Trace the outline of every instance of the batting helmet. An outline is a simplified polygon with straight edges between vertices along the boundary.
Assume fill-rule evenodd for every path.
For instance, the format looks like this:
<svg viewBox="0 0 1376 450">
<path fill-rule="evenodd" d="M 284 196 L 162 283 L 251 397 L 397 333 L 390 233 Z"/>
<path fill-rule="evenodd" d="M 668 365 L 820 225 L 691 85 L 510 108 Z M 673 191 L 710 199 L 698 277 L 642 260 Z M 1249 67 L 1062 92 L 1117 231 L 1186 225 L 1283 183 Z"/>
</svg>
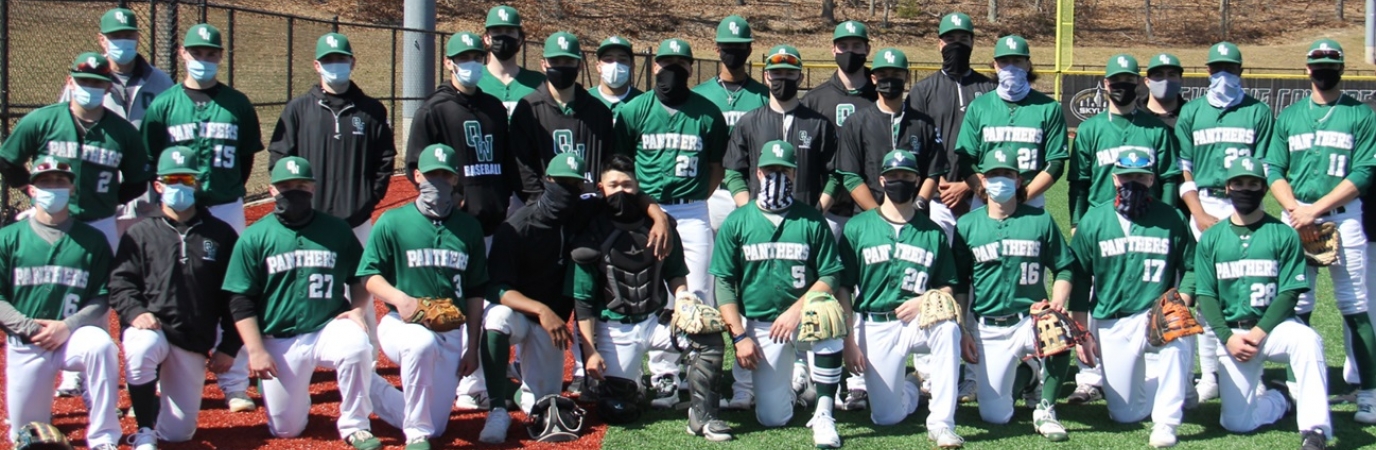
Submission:
<svg viewBox="0 0 1376 450">
<path fill-rule="evenodd" d="M 642 413 L 639 404 L 639 387 L 636 381 L 629 379 L 617 377 L 605 377 L 598 386 L 599 397 L 597 406 L 598 414 L 608 424 L 624 424 L 637 421 Z"/>
</svg>

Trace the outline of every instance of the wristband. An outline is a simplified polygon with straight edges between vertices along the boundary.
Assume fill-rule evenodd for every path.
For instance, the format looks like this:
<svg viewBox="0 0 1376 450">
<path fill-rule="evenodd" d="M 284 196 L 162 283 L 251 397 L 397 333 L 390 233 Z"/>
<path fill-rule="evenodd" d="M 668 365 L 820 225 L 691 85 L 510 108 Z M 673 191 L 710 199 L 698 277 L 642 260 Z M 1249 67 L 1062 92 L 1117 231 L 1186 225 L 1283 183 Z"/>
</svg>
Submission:
<svg viewBox="0 0 1376 450">
<path fill-rule="evenodd" d="M 741 334 L 736 336 L 732 336 L 732 340 L 733 344 L 736 344 L 750 337 L 748 333 L 743 333 Z"/>
<path fill-rule="evenodd" d="M 1198 191 L 1197 184 L 1193 181 L 1184 181 L 1179 186 L 1179 197 L 1183 200 L 1186 194 Z"/>
</svg>

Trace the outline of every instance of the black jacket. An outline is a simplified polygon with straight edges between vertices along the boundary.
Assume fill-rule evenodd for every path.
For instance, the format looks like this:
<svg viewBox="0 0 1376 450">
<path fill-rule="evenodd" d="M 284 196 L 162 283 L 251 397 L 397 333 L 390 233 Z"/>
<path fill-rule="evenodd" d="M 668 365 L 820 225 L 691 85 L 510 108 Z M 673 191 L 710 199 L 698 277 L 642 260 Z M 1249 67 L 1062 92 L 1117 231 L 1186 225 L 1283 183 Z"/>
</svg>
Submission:
<svg viewBox="0 0 1376 450">
<path fill-rule="evenodd" d="M 611 156 L 613 148 L 613 117 L 611 111 L 599 100 L 580 86 L 573 86 L 574 98 L 568 107 L 562 106 L 552 97 L 547 82 L 517 103 L 510 121 L 511 148 L 516 158 L 521 178 L 521 196 L 527 204 L 533 204 L 543 191 L 543 180 L 548 163 L 555 155 L 573 150 L 584 158 L 586 165 L 584 192 L 593 192 L 600 177 L 603 162 Z"/>
<path fill-rule="evenodd" d="M 908 95 L 908 105 L 913 109 L 923 113 L 930 117 L 945 138 L 943 143 L 947 161 L 956 162 L 955 147 L 967 106 L 978 96 L 997 89 L 997 82 L 978 72 L 972 70 L 958 80 L 954 79 L 943 71 L 937 71 L 915 84 Z M 947 179 L 956 178 L 953 170 Z"/>
<path fill-rule="evenodd" d="M 464 198 L 464 211 L 476 217 L 483 227 L 484 235 L 491 236 L 506 217 L 511 194 L 520 188 L 518 171 L 513 153 L 509 150 L 507 114 L 505 108 L 500 100 L 479 90 L 472 96 L 463 94 L 450 85 L 445 83 L 427 97 L 414 115 L 407 145 L 405 164 L 407 177 L 413 182 L 420 152 L 430 144 L 443 143 L 456 149 L 461 169 L 458 189 Z"/>
<path fill-rule="evenodd" d="M 158 319 L 169 342 L 173 345 L 192 352 L 207 353 L 213 348 L 228 355 L 236 355 L 242 344 L 229 311 L 229 294 L 220 289 L 238 236 L 228 224 L 212 216 L 201 206 L 196 215 L 189 223 L 182 225 L 168 218 L 160 217 L 142 221 L 131 227 L 121 239 L 109 283 L 111 305 L 125 328 L 139 315 L 150 312 Z M 217 324 L 223 329 L 223 341 L 215 347 Z"/>
<path fill-rule="evenodd" d="M 918 160 L 917 167 L 927 167 L 927 173 L 919 174 L 924 179 L 946 173 L 951 170 L 947 154 L 942 148 L 942 135 L 933 123 L 932 118 L 907 106 L 899 120 L 898 129 L 894 129 L 894 117 L 880 110 L 878 104 L 857 111 L 849 118 L 840 133 L 835 166 L 837 171 L 860 176 L 870 189 L 876 203 L 882 203 L 885 195 L 879 177 L 884 157 L 896 148 L 911 151 Z"/>
<path fill-rule="evenodd" d="M 1162 120 L 1173 132 L 1180 112 L 1187 101 L 1181 96 L 1177 94 L 1176 106 L 1173 110 L 1162 114 L 1158 114 L 1148 108 L 1150 94 L 1146 93 L 1145 95 L 1139 94 L 1137 101 L 1137 106 L 1139 110 L 1147 112 Z"/>
<path fill-rule="evenodd" d="M 837 128 L 843 126 L 845 119 L 857 110 L 874 103 L 877 98 L 875 87 L 871 81 L 867 71 L 865 79 L 866 84 L 859 89 L 853 91 L 846 89 L 839 79 L 839 73 L 834 73 L 832 77 L 808 91 L 800 100 L 803 105 L 830 119 Z"/>
<path fill-rule="evenodd" d="M 809 205 L 816 206 L 823 190 L 834 169 L 833 162 L 837 147 L 836 133 L 831 120 L 816 111 L 800 105 L 788 114 L 792 116 L 786 137 L 784 133 L 785 114 L 774 111 L 768 104 L 745 113 L 734 128 L 723 159 L 723 165 L 726 170 L 737 172 L 744 181 L 751 198 L 756 196 L 760 188 L 756 172 L 763 145 L 774 140 L 785 140 L 795 146 L 797 159 L 796 180 L 794 194 L 795 199 Z"/>
<path fill-rule="evenodd" d="M 386 195 L 393 170 L 396 152 L 392 129 L 387 120 L 387 110 L 382 103 L 368 96 L 355 84 L 342 95 L 328 94 L 316 84 L 305 94 L 290 101 L 284 109 L 276 125 L 268 148 L 270 153 L 269 169 L 282 157 L 301 156 L 311 163 L 317 184 L 312 206 L 316 209 L 345 220 L 353 228 L 370 220 L 374 208 Z"/>
</svg>

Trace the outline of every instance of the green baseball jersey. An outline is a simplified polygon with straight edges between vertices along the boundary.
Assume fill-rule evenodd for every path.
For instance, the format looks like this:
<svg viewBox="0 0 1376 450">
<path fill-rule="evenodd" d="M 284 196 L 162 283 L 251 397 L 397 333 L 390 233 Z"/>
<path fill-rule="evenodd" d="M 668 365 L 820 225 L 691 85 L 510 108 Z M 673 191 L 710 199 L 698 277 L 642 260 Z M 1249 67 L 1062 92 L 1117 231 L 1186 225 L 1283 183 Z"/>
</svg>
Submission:
<svg viewBox="0 0 1376 450">
<path fill-rule="evenodd" d="M 721 164 L 729 136 L 727 127 L 719 109 L 703 96 L 691 92 L 686 101 L 671 110 L 660 102 L 656 95 L 642 95 L 622 106 L 614 120 L 616 152 L 635 157 L 636 177 L 643 192 L 663 204 L 677 200 L 705 200 L 717 186 L 709 186 L 712 165 Z"/>
<path fill-rule="evenodd" d="M 166 147 L 177 145 L 189 147 L 196 153 L 199 185 L 196 194 L 196 204 L 211 206 L 233 202 L 245 196 L 244 155 L 250 157 L 263 149 L 259 119 L 253 105 L 245 95 L 227 85 L 219 84 L 206 93 L 214 92 L 213 101 L 199 105 L 187 94 L 185 85 L 179 84 L 156 97 L 145 115 L 141 130 L 152 161 L 156 161 Z"/>
<path fill-rule="evenodd" d="M 1113 204 L 1105 204 L 1091 208 L 1079 224 L 1070 244 L 1075 260 L 1077 289 L 1071 294 L 1071 310 L 1088 311 L 1097 319 L 1109 319 L 1122 314 L 1132 314 L 1151 308 L 1155 299 L 1177 284 L 1177 279 L 1194 268 L 1194 239 L 1186 221 L 1177 209 L 1158 201 L 1152 201 L 1145 213 L 1134 221 L 1119 214 Z M 1090 307 L 1090 285 L 1093 291 L 1094 304 Z"/>
<path fill-rule="evenodd" d="M 385 212 L 375 224 L 358 265 L 357 277 L 361 279 L 374 275 L 380 276 L 405 294 L 417 298 L 426 297 L 453 298 L 456 307 L 467 313 L 467 298 L 483 296 L 483 286 L 488 282 L 486 250 L 481 225 L 471 215 L 454 212 L 442 221 L 423 216 L 413 203 Z M 395 310 L 394 306 L 388 305 L 389 310 Z"/>
<path fill-rule="evenodd" d="M 1236 158 L 1246 156 L 1264 157 L 1262 153 L 1269 147 L 1274 119 L 1270 107 L 1250 96 L 1245 96 L 1239 105 L 1223 110 L 1210 105 L 1205 96 L 1200 96 L 1182 107 L 1176 123 L 1175 131 L 1180 149 L 1181 170 L 1190 172 L 1198 188 L 1222 188 L 1226 187 L 1226 172 Z"/>
<path fill-rule="evenodd" d="M 644 93 L 633 86 L 629 87 L 624 97 L 615 100 L 609 99 L 601 93 L 598 86 L 593 86 L 587 90 L 595 98 L 602 102 L 613 114 L 614 119 L 622 106 Z"/>
<path fill-rule="evenodd" d="M 1031 304 L 1048 298 L 1043 275 L 1048 268 L 1059 278 L 1067 276 L 1073 263 L 1073 256 L 1050 214 L 1039 208 L 1019 204 L 1015 212 L 1002 220 L 991 219 L 986 212 L 987 206 L 971 211 L 959 218 L 953 248 L 960 281 L 972 287 L 971 309 L 976 315 L 997 317 L 1029 312 Z"/>
<path fill-rule="evenodd" d="M 723 85 L 718 77 L 714 77 L 691 89 L 706 98 L 719 108 L 728 128 L 726 132 L 730 132 L 745 113 L 768 104 L 770 96 L 769 88 L 762 83 L 751 78 L 734 90 L 728 89 Z"/>
<path fill-rule="evenodd" d="M 66 234 L 51 244 L 33 230 L 32 219 L 25 219 L 0 229 L 0 295 L 16 309 L 30 319 L 61 320 L 78 312 L 84 302 L 95 297 L 107 295 L 107 282 L 113 265 L 110 247 L 103 234 L 95 228 L 75 220 Z"/>
<path fill-rule="evenodd" d="M 0 147 L 0 158 L 12 165 L 22 166 L 31 160 L 47 156 L 70 165 L 75 177 L 76 188 L 68 207 L 75 218 L 82 221 L 91 221 L 114 216 L 119 202 L 118 196 L 121 183 L 142 184 L 152 178 L 147 150 L 137 129 L 118 115 L 107 113 L 88 130 L 79 129 L 67 103 L 59 103 L 40 108 L 24 116 L 14 127 L 13 131 Z"/>
<path fill-rule="evenodd" d="M 1226 321 L 1259 320 L 1277 294 L 1285 291 L 1308 292 L 1309 288 L 1302 248 L 1297 232 L 1286 224 L 1267 214 L 1261 221 L 1245 227 L 1224 223 L 1209 228 L 1201 235 L 1195 257 L 1196 295 L 1218 298 Z"/>
<path fill-rule="evenodd" d="M 505 107 L 509 119 L 512 114 L 519 100 L 534 91 L 547 80 L 544 74 L 538 72 L 521 68 L 514 79 L 508 84 L 504 84 L 484 65 L 484 74 L 478 82 L 478 87 L 482 92 L 493 96 L 500 100 Z"/>
<path fill-rule="evenodd" d="M 346 286 L 354 281 L 362 249 L 350 227 L 341 219 L 316 211 L 313 218 L 308 224 L 296 229 L 285 226 L 274 216 L 265 217 L 247 228 L 233 250 L 223 287 L 225 291 L 255 298 L 260 331 L 265 335 L 292 336 L 319 331 L 339 314 L 350 309 L 350 303 L 344 296 Z"/>
<path fill-rule="evenodd" d="M 602 263 L 600 258 L 596 264 L 580 263 L 570 264 L 565 282 L 565 294 L 579 302 L 590 305 L 600 319 L 608 321 L 618 321 L 626 319 L 626 315 L 607 309 L 607 304 L 612 300 L 606 297 L 604 287 L 608 276 L 596 265 Z M 676 230 L 670 228 L 672 248 L 669 254 L 663 261 L 661 268 L 661 282 L 680 277 L 685 277 L 689 274 L 681 240 Z M 666 296 L 667 302 L 673 302 L 673 292 L 667 292 Z M 605 239 L 604 235 L 597 239 Z"/>
<path fill-rule="evenodd" d="M 1158 118 L 1141 110 L 1126 117 L 1105 111 L 1080 124 L 1073 142 L 1070 176 L 1070 180 L 1090 183 L 1088 202 L 1090 207 L 1113 202 L 1117 195 L 1112 176 L 1112 171 L 1120 153 L 1127 150 L 1141 150 L 1151 156 L 1157 180 L 1152 187 L 1153 197 L 1160 199 L 1164 179 L 1180 175 L 1176 140 L 1170 129 Z"/>
<path fill-rule="evenodd" d="M 956 153 L 968 156 L 977 166 L 987 152 L 1003 148 L 1012 149 L 1011 154 L 1017 154 L 1017 166 L 1022 175 L 1024 184 L 1029 183 L 1037 173 L 1045 169 L 1049 161 L 1069 159 L 1066 140 L 1066 127 L 1061 106 L 1057 101 L 1033 89 L 1021 102 L 1007 102 L 996 95 L 981 95 L 971 102 L 962 123 L 956 146 Z"/>
<path fill-rule="evenodd" d="M 1275 122 L 1273 135 L 1264 158 L 1270 169 L 1268 176 L 1274 180 L 1282 177 L 1289 182 L 1297 200 L 1306 203 L 1314 203 L 1337 187 L 1339 183 L 1354 173 L 1353 166 L 1366 167 L 1376 162 L 1376 116 L 1370 107 L 1344 94 L 1333 105 L 1317 105 L 1312 99 L 1294 104 L 1284 109 Z"/>
<path fill-rule="evenodd" d="M 737 208 L 726 218 L 717 234 L 709 272 L 718 279 L 737 286 L 741 312 L 748 319 L 767 322 L 774 320 L 797 301 L 822 276 L 842 276 L 843 268 L 834 237 L 821 213 L 811 206 L 795 202 L 784 214 L 767 214 L 755 206 Z"/>
<path fill-rule="evenodd" d="M 855 311 L 870 312 L 891 312 L 904 302 L 930 289 L 956 285 L 957 280 L 954 259 L 943 230 L 923 214 L 916 214 L 907 223 L 894 223 L 883 217 L 877 208 L 857 215 L 847 222 L 839 245 L 845 274 L 843 286 L 858 286 L 853 303 Z"/>
</svg>

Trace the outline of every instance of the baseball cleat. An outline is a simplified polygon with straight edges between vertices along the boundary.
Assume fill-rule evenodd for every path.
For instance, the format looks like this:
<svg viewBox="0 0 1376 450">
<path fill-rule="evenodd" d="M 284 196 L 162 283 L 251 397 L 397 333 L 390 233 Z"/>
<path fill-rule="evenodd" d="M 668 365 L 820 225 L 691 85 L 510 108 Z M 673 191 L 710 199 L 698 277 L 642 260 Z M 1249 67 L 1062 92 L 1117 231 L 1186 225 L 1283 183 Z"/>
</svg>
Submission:
<svg viewBox="0 0 1376 450">
<path fill-rule="evenodd" d="M 1358 392 L 1357 399 L 1357 411 L 1354 416 L 1354 420 L 1360 423 L 1367 424 L 1376 424 L 1376 390 L 1364 390 Z"/>
<path fill-rule="evenodd" d="M 958 390 L 958 402 L 963 403 L 968 403 L 977 401 L 977 384 L 975 380 L 969 379 L 964 379 L 959 383 Z"/>
<path fill-rule="evenodd" d="M 1156 425 L 1149 437 L 1149 446 L 1156 448 L 1166 448 L 1175 446 L 1177 442 L 1175 431 L 1175 427 L 1167 425 Z"/>
<path fill-rule="evenodd" d="M 233 392 L 225 394 L 226 401 L 229 411 L 234 412 L 248 412 L 256 409 L 256 405 L 247 394 L 246 392 L 241 391 L 239 392 Z"/>
<path fill-rule="evenodd" d="M 716 419 L 704 420 L 698 417 L 699 414 L 695 408 L 689 408 L 689 418 L 687 429 L 688 434 L 696 436 L 703 436 L 707 441 L 718 442 L 730 441 L 733 438 L 730 427 L 723 421 Z"/>
<path fill-rule="evenodd" d="M 511 419 L 506 409 L 501 408 L 497 408 L 489 411 L 483 428 L 480 434 L 479 441 L 484 443 L 497 444 L 505 442 L 506 440 Z"/>
<path fill-rule="evenodd" d="M 1067 399 L 1067 404 L 1081 404 L 1093 402 L 1104 399 L 1103 394 L 1101 389 L 1096 386 L 1086 384 L 1077 386 L 1073 393 Z"/>
<path fill-rule="evenodd" d="M 809 382 L 807 365 L 805 361 L 794 361 L 791 381 L 791 387 L 795 393 L 800 393 L 807 388 Z"/>
<path fill-rule="evenodd" d="M 1219 388 L 1217 382 L 1211 377 L 1206 376 L 1201 378 L 1195 387 L 1199 401 L 1200 403 L 1218 398 L 1219 392 Z"/>
<path fill-rule="evenodd" d="M 1302 443 L 1301 450 L 1325 450 L 1327 447 L 1327 440 L 1322 430 L 1310 430 L 1301 433 L 1302 439 Z"/>
<path fill-rule="evenodd" d="M 929 440 L 934 442 L 938 448 L 949 449 L 962 448 L 964 443 L 963 439 L 948 428 L 941 428 L 927 432 Z"/>
<path fill-rule="evenodd" d="M 357 450 L 376 450 L 381 449 L 382 445 L 380 441 L 368 430 L 358 430 L 346 437 L 345 442 Z"/>
<path fill-rule="evenodd" d="M 490 401 L 485 392 L 481 392 L 474 394 L 464 394 L 459 396 L 456 400 L 455 407 L 461 410 L 485 410 L 489 407 Z"/>
<path fill-rule="evenodd" d="M 677 387 L 677 382 L 671 377 L 666 376 L 658 379 L 653 382 L 653 389 L 655 397 L 651 402 L 651 406 L 656 409 L 669 409 L 674 407 L 679 401 L 679 393 Z"/>
<path fill-rule="evenodd" d="M 1046 401 L 1042 401 L 1037 407 L 1033 414 L 1034 427 L 1037 432 L 1053 442 L 1060 442 L 1068 440 L 1068 435 L 1063 425 L 1057 420 L 1054 410 L 1054 405 Z"/>
<path fill-rule="evenodd" d="M 408 439 L 403 450 L 430 450 L 431 447 L 428 438 L 424 437 L 418 437 L 416 438 Z"/>
<path fill-rule="evenodd" d="M 868 405 L 868 396 L 866 390 L 854 389 L 849 389 L 844 400 L 838 407 L 844 411 L 857 411 L 866 409 Z"/>
<path fill-rule="evenodd" d="M 741 393 L 737 392 L 734 397 L 729 400 L 725 399 L 720 399 L 719 408 L 725 410 L 746 410 L 752 408 L 754 405 L 754 398 L 752 393 Z"/>
<path fill-rule="evenodd" d="M 84 384 L 84 376 L 79 372 L 63 372 L 61 382 L 55 393 L 55 397 L 80 397 L 85 393 Z"/>
<path fill-rule="evenodd" d="M 815 448 L 824 449 L 833 449 L 841 447 L 841 439 L 835 428 L 835 420 L 831 415 L 824 413 L 817 413 L 806 425 L 813 430 Z"/>
<path fill-rule="evenodd" d="M 130 436 L 126 441 L 133 446 L 134 450 L 157 450 L 158 436 L 155 430 L 148 428 L 139 428 L 135 434 Z"/>
</svg>

